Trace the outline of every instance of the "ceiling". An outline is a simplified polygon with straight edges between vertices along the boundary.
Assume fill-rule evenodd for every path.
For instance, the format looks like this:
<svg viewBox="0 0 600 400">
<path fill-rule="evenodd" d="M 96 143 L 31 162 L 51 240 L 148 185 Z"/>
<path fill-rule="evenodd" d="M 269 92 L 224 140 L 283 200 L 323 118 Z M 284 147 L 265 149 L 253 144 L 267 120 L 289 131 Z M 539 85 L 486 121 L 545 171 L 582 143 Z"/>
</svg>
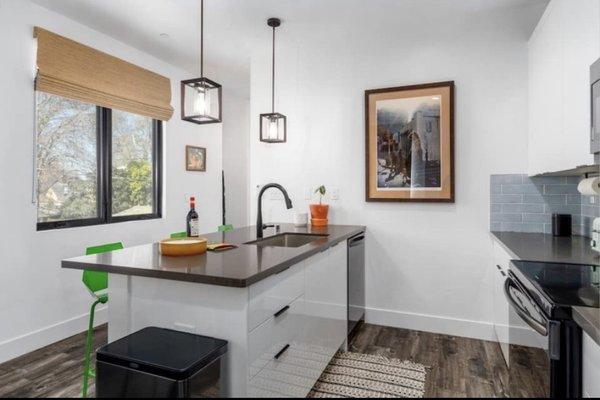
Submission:
<svg viewBox="0 0 600 400">
<path fill-rule="evenodd" d="M 217 68 L 241 74 L 248 74 L 250 49 L 259 36 L 264 42 L 264 37 L 256 33 L 264 33 L 266 18 L 273 16 L 281 17 L 290 29 L 295 24 L 311 28 L 313 32 L 345 32 L 351 27 L 355 30 L 363 30 L 367 33 L 393 25 L 395 35 L 400 30 L 439 35 L 440 31 L 466 29 L 475 21 L 485 24 L 492 19 L 494 28 L 527 39 L 537 23 L 549 0 L 205 0 L 205 55 L 207 63 Z M 40 5 L 59 13 L 168 62 L 188 70 L 197 70 L 199 34 L 199 0 L 31 0 Z"/>
</svg>

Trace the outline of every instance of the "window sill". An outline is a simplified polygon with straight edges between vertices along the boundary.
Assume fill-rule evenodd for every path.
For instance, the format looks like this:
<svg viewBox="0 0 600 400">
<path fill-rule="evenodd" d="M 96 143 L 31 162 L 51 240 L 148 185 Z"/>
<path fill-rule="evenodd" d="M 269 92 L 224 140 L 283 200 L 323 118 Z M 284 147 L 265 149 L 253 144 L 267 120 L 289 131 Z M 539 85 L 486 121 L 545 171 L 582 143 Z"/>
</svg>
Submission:
<svg viewBox="0 0 600 400">
<path fill-rule="evenodd" d="M 138 215 L 118 217 L 114 217 L 107 221 L 100 219 L 86 219 L 66 221 L 47 222 L 37 223 L 37 232 L 85 227 L 96 226 L 100 226 L 116 224 L 135 221 L 156 220 L 162 219 L 162 214 L 151 214 L 149 215 Z"/>
</svg>

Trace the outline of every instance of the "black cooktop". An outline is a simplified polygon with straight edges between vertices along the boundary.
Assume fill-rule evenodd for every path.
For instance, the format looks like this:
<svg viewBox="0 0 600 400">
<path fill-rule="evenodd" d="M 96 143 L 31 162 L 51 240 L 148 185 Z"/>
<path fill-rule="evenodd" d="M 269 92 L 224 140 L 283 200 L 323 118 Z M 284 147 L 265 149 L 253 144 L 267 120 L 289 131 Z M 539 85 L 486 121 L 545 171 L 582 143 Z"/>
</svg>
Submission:
<svg viewBox="0 0 600 400">
<path fill-rule="evenodd" d="M 528 290 L 537 303 L 550 315 L 555 314 L 557 307 L 570 314 L 570 307 L 575 306 L 600 307 L 600 266 L 592 265 L 535 262 L 516 260 L 511 261 L 515 268 L 511 268 L 518 279 Z"/>
</svg>

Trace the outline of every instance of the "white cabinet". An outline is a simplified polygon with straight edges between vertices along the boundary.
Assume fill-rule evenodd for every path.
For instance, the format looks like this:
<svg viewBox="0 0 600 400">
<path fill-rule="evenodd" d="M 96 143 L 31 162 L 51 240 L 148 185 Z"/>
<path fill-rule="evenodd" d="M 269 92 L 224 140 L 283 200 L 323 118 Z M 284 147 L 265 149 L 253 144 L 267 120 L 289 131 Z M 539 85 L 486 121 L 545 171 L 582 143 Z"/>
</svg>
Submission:
<svg viewBox="0 0 600 400">
<path fill-rule="evenodd" d="M 304 298 L 301 296 L 293 301 L 279 312 L 277 316 L 273 316 L 249 334 L 248 341 L 248 376 L 250 379 L 268 365 L 279 352 L 286 352 L 286 347 L 298 340 L 302 340 L 299 334 L 303 325 L 303 317 L 305 313 L 304 306 Z"/>
<path fill-rule="evenodd" d="M 248 318 L 248 330 L 250 331 L 273 316 L 297 298 L 304 293 L 304 261 L 276 275 L 273 275 L 249 287 Z"/>
<path fill-rule="evenodd" d="M 596 398 L 600 397 L 600 345 L 593 341 L 593 339 L 585 333 L 583 333 L 582 355 L 582 375 L 583 393 L 584 397 Z"/>
<path fill-rule="evenodd" d="M 248 287 L 241 288 L 134 276 L 110 274 L 109 339 L 113 341 L 140 329 L 150 326 L 178 329 L 228 340 L 228 350 L 224 360 L 223 394 L 232 397 L 305 397 L 324 370 L 333 356 L 346 340 L 347 312 L 347 241 L 342 242 Z"/>
<path fill-rule="evenodd" d="M 308 259 L 306 263 L 305 279 L 306 279 L 305 293 L 307 320 L 307 331 L 310 344 L 319 348 L 327 354 L 333 355 L 345 341 L 347 333 L 347 247 L 345 241 L 324 252 L 320 253 Z"/>
<path fill-rule="evenodd" d="M 303 278 L 301 287 L 302 295 L 291 302 L 282 315 L 272 316 L 256 328 L 249 335 L 248 348 L 248 395 L 252 397 L 305 397 L 309 392 L 338 349 L 345 343 L 347 331 L 347 247 L 345 241 L 305 260 L 286 276 L 276 278 L 259 286 L 250 288 L 251 303 L 262 304 L 261 306 L 249 306 L 250 320 L 259 320 L 297 294 L 299 289 L 298 276 Z"/>
<path fill-rule="evenodd" d="M 570 169 L 580 165 L 593 164 L 593 157 L 590 153 L 590 97 L 589 66 L 600 57 L 600 2 L 596 0 L 551 0 L 528 43 L 529 59 L 529 119 L 528 174 L 533 175 L 540 173 Z"/>
</svg>

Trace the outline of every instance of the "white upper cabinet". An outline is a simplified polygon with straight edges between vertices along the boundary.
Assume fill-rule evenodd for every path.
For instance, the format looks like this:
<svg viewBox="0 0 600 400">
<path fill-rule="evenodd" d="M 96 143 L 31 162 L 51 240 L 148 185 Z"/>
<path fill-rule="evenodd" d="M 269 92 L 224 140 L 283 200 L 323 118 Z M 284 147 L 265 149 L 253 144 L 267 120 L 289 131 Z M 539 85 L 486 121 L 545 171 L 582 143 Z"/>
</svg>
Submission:
<svg viewBox="0 0 600 400">
<path fill-rule="evenodd" d="M 589 66 L 600 57 L 600 0 L 552 0 L 531 37 L 529 43 L 529 110 L 528 173 L 532 175 L 569 169 L 593 163 L 593 157 L 590 153 L 590 93 Z"/>
</svg>

